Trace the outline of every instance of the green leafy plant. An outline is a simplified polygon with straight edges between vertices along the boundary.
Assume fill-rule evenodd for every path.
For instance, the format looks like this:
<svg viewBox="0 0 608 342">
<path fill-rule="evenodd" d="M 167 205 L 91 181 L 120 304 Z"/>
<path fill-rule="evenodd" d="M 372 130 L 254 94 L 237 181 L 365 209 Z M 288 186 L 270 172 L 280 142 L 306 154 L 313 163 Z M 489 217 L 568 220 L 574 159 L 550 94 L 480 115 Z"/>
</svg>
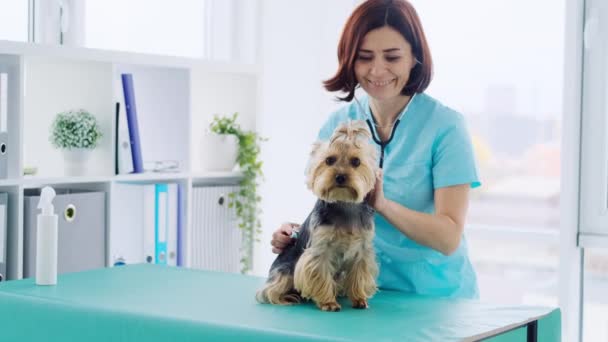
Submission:
<svg viewBox="0 0 608 342">
<path fill-rule="evenodd" d="M 103 136 L 96 118 L 86 110 L 80 109 L 58 113 L 52 124 L 51 129 L 50 142 L 57 148 L 67 149 L 76 148 L 81 148 L 94 149 L 97 145 L 102 136 Z"/>
<path fill-rule="evenodd" d="M 240 272 L 245 273 L 252 269 L 253 246 L 254 242 L 259 241 L 258 237 L 261 232 L 261 225 L 259 217 L 261 210 L 258 204 L 261 199 L 258 193 L 259 178 L 263 177 L 262 168 L 262 162 L 260 159 L 260 143 L 266 140 L 258 135 L 256 132 L 243 130 L 237 122 L 238 113 L 235 113 L 231 116 L 214 116 L 210 126 L 211 131 L 218 134 L 230 134 L 234 135 L 238 138 L 239 144 L 237 162 L 243 175 L 238 192 L 229 193 L 229 207 L 234 208 L 239 222 L 238 225 L 243 233 L 243 257 L 241 261 L 242 268 Z"/>
</svg>

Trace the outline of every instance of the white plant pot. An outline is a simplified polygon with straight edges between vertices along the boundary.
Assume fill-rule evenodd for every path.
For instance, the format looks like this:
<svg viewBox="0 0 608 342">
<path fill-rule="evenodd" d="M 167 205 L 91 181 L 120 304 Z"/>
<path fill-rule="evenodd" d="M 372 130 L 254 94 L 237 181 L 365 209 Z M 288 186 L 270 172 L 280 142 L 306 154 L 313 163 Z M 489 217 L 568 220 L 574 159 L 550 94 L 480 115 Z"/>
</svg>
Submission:
<svg viewBox="0 0 608 342">
<path fill-rule="evenodd" d="M 87 171 L 87 163 L 92 153 L 92 149 L 82 148 L 71 148 L 62 150 L 64 161 L 65 172 L 66 176 L 81 176 L 86 175 Z"/>
<path fill-rule="evenodd" d="M 238 139 L 235 135 L 227 134 L 219 134 L 211 132 L 205 132 L 201 140 L 201 167 L 202 171 L 232 171 L 236 164 L 238 153 Z"/>
</svg>

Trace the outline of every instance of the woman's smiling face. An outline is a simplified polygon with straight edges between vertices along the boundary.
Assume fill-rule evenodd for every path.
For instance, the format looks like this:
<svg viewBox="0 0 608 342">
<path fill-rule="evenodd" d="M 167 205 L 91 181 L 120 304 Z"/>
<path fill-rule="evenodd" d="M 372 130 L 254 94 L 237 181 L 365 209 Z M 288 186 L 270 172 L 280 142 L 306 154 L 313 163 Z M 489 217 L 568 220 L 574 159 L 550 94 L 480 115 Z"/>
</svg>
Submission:
<svg viewBox="0 0 608 342">
<path fill-rule="evenodd" d="M 354 66 L 355 75 L 358 82 L 366 92 L 370 96 L 378 100 L 387 100 L 400 95 L 402 90 L 407 83 L 409 78 L 411 69 L 416 65 L 416 60 L 411 51 L 411 46 L 398 31 L 388 26 L 384 26 L 367 33 L 362 40 Z"/>
</svg>

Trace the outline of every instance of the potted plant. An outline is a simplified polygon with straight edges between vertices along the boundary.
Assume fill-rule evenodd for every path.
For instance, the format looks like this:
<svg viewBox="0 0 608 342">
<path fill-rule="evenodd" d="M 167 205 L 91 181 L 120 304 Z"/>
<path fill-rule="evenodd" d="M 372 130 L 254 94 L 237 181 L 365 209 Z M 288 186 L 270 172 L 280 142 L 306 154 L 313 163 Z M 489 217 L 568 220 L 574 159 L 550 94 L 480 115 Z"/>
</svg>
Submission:
<svg viewBox="0 0 608 342">
<path fill-rule="evenodd" d="M 51 125 L 51 131 L 50 140 L 54 147 L 61 149 L 64 157 L 66 174 L 72 176 L 78 176 L 86 173 L 86 163 L 90 157 L 92 150 L 97 146 L 102 135 L 99 125 L 95 117 L 87 111 L 82 109 L 59 112 Z"/>
<path fill-rule="evenodd" d="M 239 113 L 235 113 L 230 117 L 223 117 L 215 116 L 210 125 L 210 131 L 223 136 L 235 136 L 238 143 L 238 147 L 236 160 L 239 170 L 243 173 L 243 177 L 240 182 L 239 192 L 229 193 L 229 207 L 234 209 L 238 220 L 238 227 L 241 229 L 243 238 L 242 243 L 242 256 L 241 263 L 242 267 L 241 272 L 245 273 L 251 270 L 252 266 L 253 250 L 253 245 L 255 241 L 259 241 L 258 236 L 261 232 L 261 226 L 259 216 L 261 211 L 258 205 L 261 199 L 258 193 L 258 180 L 263 177 L 262 168 L 262 162 L 260 159 L 260 142 L 266 140 L 259 136 L 256 132 L 243 130 L 236 122 Z"/>
<path fill-rule="evenodd" d="M 224 117 L 214 116 L 213 120 L 210 124 L 208 130 L 204 132 L 201 141 L 202 152 L 201 157 L 201 166 L 204 171 L 232 171 L 236 165 L 237 161 L 239 145 L 239 139 L 235 127 L 235 122 L 237 114 L 236 113 L 231 117 Z"/>
</svg>

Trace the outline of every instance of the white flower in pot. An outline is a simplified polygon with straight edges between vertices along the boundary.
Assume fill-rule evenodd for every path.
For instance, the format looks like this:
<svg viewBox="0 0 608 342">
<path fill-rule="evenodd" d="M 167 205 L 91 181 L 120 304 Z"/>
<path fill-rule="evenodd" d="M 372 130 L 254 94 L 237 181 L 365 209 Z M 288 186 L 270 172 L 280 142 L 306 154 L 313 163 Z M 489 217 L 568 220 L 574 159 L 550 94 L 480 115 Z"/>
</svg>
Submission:
<svg viewBox="0 0 608 342">
<path fill-rule="evenodd" d="M 86 175 L 87 162 L 90 157 L 92 150 L 97 146 L 102 134 L 97 121 L 95 117 L 86 110 L 80 109 L 58 113 L 52 125 L 50 140 L 54 147 L 62 150 L 64 158 L 65 171 L 66 175 L 75 176 Z"/>
<path fill-rule="evenodd" d="M 204 171 L 232 171 L 235 167 L 237 161 L 239 146 L 239 142 L 238 133 L 239 127 L 236 123 L 237 112 L 231 117 L 221 117 L 215 116 L 209 127 L 209 130 L 204 132 L 201 141 L 201 166 Z"/>
</svg>

